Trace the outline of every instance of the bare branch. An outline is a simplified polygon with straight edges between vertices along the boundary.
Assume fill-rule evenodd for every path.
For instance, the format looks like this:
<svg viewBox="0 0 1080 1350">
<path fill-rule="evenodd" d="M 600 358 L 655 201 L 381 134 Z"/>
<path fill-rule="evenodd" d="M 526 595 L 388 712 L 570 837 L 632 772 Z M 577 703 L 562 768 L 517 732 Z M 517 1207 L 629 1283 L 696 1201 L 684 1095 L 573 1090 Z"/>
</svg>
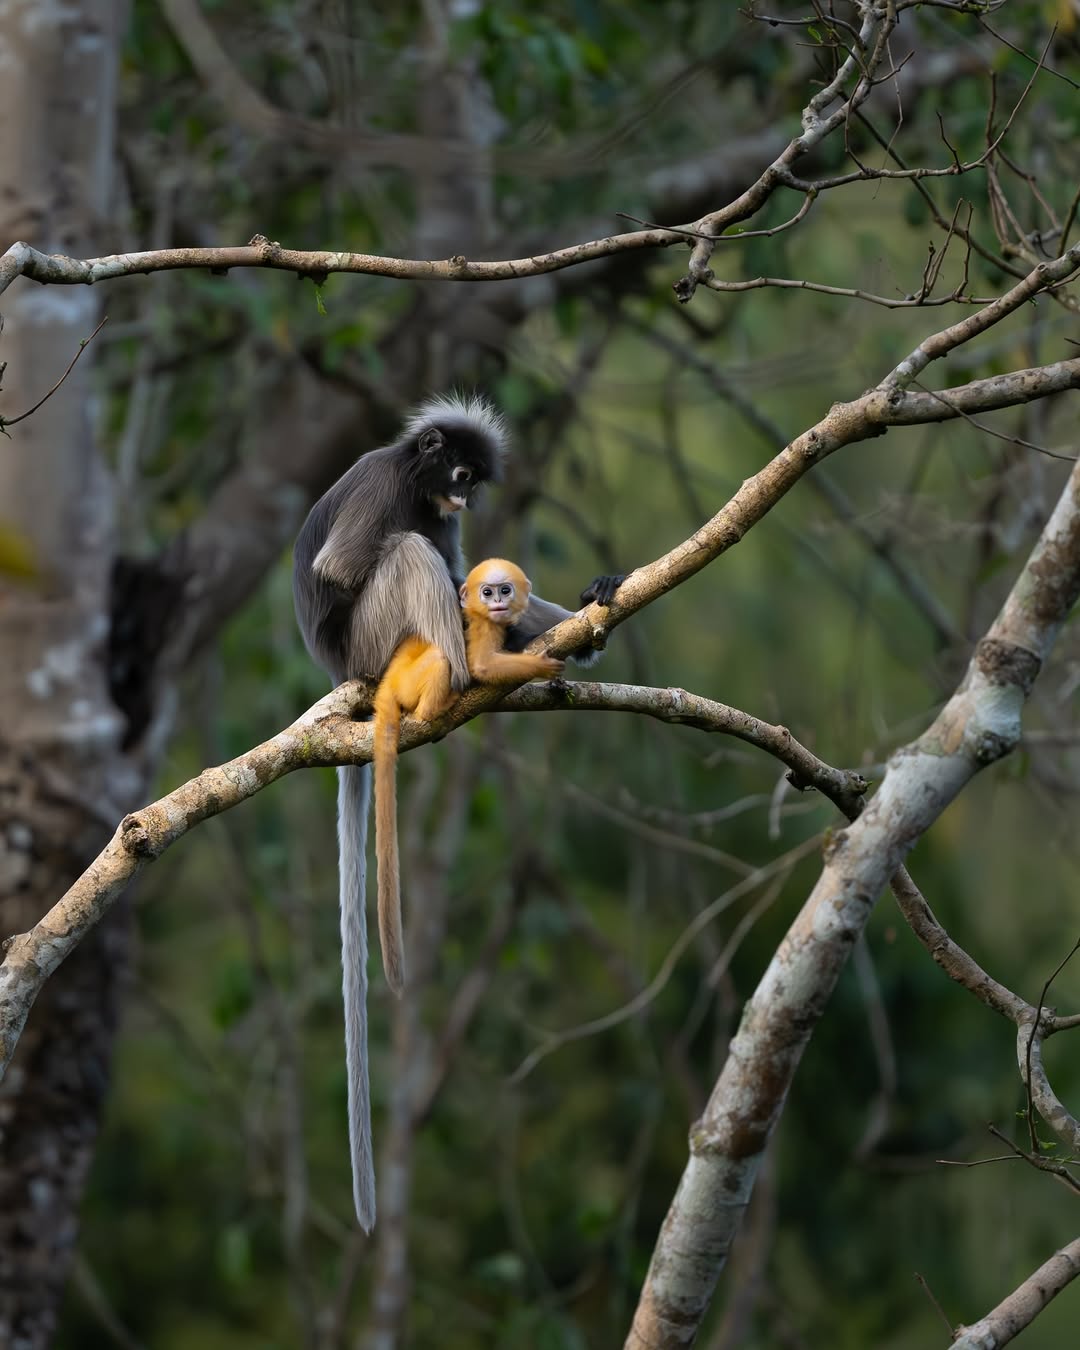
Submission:
<svg viewBox="0 0 1080 1350">
<path fill-rule="evenodd" d="M 793 186 L 809 195 L 796 220 L 804 215 L 818 187 L 795 181 L 790 167 L 850 118 L 871 92 L 897 18 L 897 7 L 887 4 L 882 10 L 868 5 L 853 52 L 839 65 L 833 79 L 809 101 L 802 113 L 803 129 L 743 193 L 694 222 L 602 238 L 525 258 L 475 263 L 459 255 L 443 261 L 410 260 L 341 252 L 306 252 L 285 249 L 257 234 L 247 247 L 160 250 L 84 260 L 41 254 L 22 241 L 11 246 L 0 260 L 0 293 L 17 274 L 50 284 L 91 284 L 108 278 L 183 268 L 206 268 L 219 273 L 233 267 L 260 266 L 287 270 L 320 282 L 332 273 L 355 272 L 404 279 L 462 281 L 507 280 L 539 275 L 630 250 L 667 247 L 696 238 L 687 274 L 674 285 L 676 294 L 684 303 L 710 274 L 707 264 L 716 241 L 729 227 L 756 214 L 780 186 Z M 267 131 L 284 124 L 306 127 L 305 134 L 325 137 L 327 129 L 276 111 L 238 76 L 192 0 L 168 0 L 169 13 L 199 70 L 248 121 Z M 431 156 L 432 141 L 400 134 L 366 138 L 349 128 L 350 150 L 369 156 L 389 153 L 396 165 Z M 856 83 L 848 99 L 826 116 L 826 109 L 838 99 L 846 82 L 855 76 Z M 446 154 L 474 154 L 474 147 L 438 143 Z"/>
<path fill-rule="evenodd" d="M 1042 1044 L 1047 1030 L 1041 1019 L 1041 1009 L 1032 1009 L 1018 1025 L 1017 1046 L 1017 1060 L 1028 1094 L 1027 1114 L 1032 1151 L 1036 1152 L 1040 1145 L 1035 1131 L 1034 1112 L 1038 1111 L 1039 1115 L 1073 1153 L 1080 1154 L 1080 1122 L 1066 1108 L 1052 1088 L 1043 1065 Z"/>
<path fill-rule="evenodd" d="M 853 50 L 838 66 L 833 78 L 809 100 L 802 113 L 802 134 L 792 139 L 780 155 L 745 192 L 721 209 L 705 216 L 694 224 L 702 236 L 694 246 L 687 273 L 674 286 L 676 297 L 685 304 L 692 298 L 698 286 L 713 277 L 708 265 L 715 245 L 715 236 L 722 235 L 727 228 L 755 214 L 771 197 L 778 186 L 791 183 L 791 166 L 838 128 L 846 125 L 851 114 L 872 92 L 874 75 L 887 50 L 888 39 L 897 22 L 896 7 L 890 4 L 879 11 L 875 6 L 866 6 Z M 853 78 L 857 79 L 850 96 L 829 114 L 825 111 L 839 99 L 846 83 Z"/>
<path fill-rule="evenodd" d="M 760 277 L 739 281 L 728 281 L 719 279 L 710 274 L 702 280 L 708 288 L 719 292 L 730 293 L 769 288 L 802 290 L 860 300 L 889 309 L 937 307 L 950 304 L 986 305 L 992 301 L 987 297 L 966 296 L 954 293 L 935 299 L 927 299 L 921 287 L 917 294 L 900 298 L 892 298 L 878 295 L 856 288 L 833 286 L 798 278 Z"/>
<path fill-rule="evenodd" d="M 1080 1237 L 1060 1250 L 1040 1267 L 978 1323 L 958 1328 L 951 1350 L 997 1350 L 1019 1335 L 1070 1282 L 1080 1274 Z"/>
<path fill-rule="evenodd" d="M 1061 1163 L 1044 1157 L 1038 1153 L 1020 1148 L 991 1122 L 987 1127 L 993 1136 L 1003 1142 L 1017 1158 L 1025 1161 L 1034 1169 L 1052 1176 L 1066 1188 L 1076 1194 L 1080 1195 L 1080 1180 Z"/>
<path fill-rule="evenodd" d="M 972 383 L 949 390 L 947 407 L 940 398 L 883 385 L 851 403 L 836 405 L 817 425 L 801 435 L 741 487 L 715 517 L 664 556 L 630 574 L 607 609 L 593 603 L 561 623 L 530 646 L 562 656 L 585 645 L 601 645 L 617 625 L 706 566 L 740 539 L 815 463 L 838 448 L 882 433 L 888 426 L 943 420 L 960 412 L 979 411 L 1025 402 L 1063 389 L 1080 387 L 1080 359 Z M 297 759 L 296 739 L 323 717 L 330 718 L 331 706 L 325 699 L 289 729 L 233 764 L 207 771 L 170 797 L 163 816 L 147 813 L 127 817 L 102 856 L 31 934 L 12 939 L 0 980 L 0 1063 L 10 1058 L 30 1005 L 42 983 L 139 870 L 191 825 L 213 813 L 206 801 L 212 798 L 220 810 L 303 763 L 352 762 L 353 745 L 339 741 L 339 758 L 330 757 L 327 723 L 322 723 L 322 758 Z M 500 696 L 489 690 L 471 689 L 436 730 L 439 735 L 497 704 Z M 976 326 L 979 314 L 947 331 L 953 346 L 963 340 L 956 330 L 982 331 L 1010 310 L 998 308 L 993 317 Z M 403 738 L 404 749 L 432 736 L 409 726 Z M 352 705 L 339 693 L 338 715 L 347 714 Z M 345 724 L 355 737 L 366 734 Z M 681 708 L 673 720 L 687 720 Z M 1053 265 L 1035 271 L 1052 273 Z"/>
<path fill-rule="evenodd" d="M 905 872 L 891 880 L 890 888 L 903 915 L 914 933 L 935 961 L 949 977 L 966 988 L 987 1006 L 1019 1026 L 1031 1010 L 1026 1001 L 995 980 L 961 947 L 952 939 L 936 918 L 922 894 Z"/>
<path fill-rule="evenodd" d="M 370 688 L 359 682 L 349 682 L 328 694 L 278 735 L 220 767 L 210 768 L 156 802 L 125 817 L 108 845 L 80 878 L 31 931 L 5 940 L 6 958 L 0 966 L 0 1077 L 11 1057 L 32 1003 L 47 979 L 119 897 L 129 882 L 186 832 L 204 820 L 234 806 L 297 768 L 368 762 L 371 756 L 371 726 L 351 719 L 370 709 Z M 465 693 L 454 710 L 437 725 L 407 721 L 401 738 L 404 751 L 442 735 L 485 710 L 600 709 L 635 712 L 741 738 L 766 750 L 786 764 L 800 787 L 814 786 L 852 808 L 867 785 L 860 775 L 831 768 L 798 743 L 785 728 L 770 726 L 740 711 L 682 691 L 602 684 L 528 686 L 507 696 L 497 689 L 476 686 Z"/>
<path fill-rule="evenodd" d="M 989 411 L 1080 387 L 1080 357 L 1050 366 L 1019 371 L 945 390 L 946 397 L 900 390 L 892 385 L 896 371 L 875 389 L 850 403 L 835 405 L 821 421 L 793 441 L 756 474 L 746 480 L 716 516 L 662 558 L 629 574 L 606 611 L 594 605 L 567 619 L 530 646 L 561 656 L 590 643 L 602 645 L 614 627 L 646 604 L 670 590 L 739 542 L 749 529 L 770 510 L 813 465 L 841 447 L 884 433 L 889 427 L 947 420 L 965 413 Z"/>
<path fill-rule="evenodd" d="M 832 478 L 820 473 L 807 478 L 810 488 L 825 501 L 833 512 L 876 554 L 930 626 L 939 645 L 944 648 L 960 641 L 960 632 L 954 620 L 925 582 L 897 550 L 888 534 L 871 527 Z M 646 339 L 674 356 L 679 369 L 692 368 L 703 377 L 711 389 L 734 408 L 743 418 L 774 450 L 783 448 L 788 440 L 785 433 L 740 386 L 699 353 L 696 346 L 675 341 L 662 331 L 639 320 L 628 313 L 623 317 Z M 689 321 L 693 311 L 681 310 L 679 315 Z"/>
<path fill-rule="evenodd" d="M 0 431 L 6 432 L 6 428 L 14 425 L 28 418 L 40 408 L 60 387 L 68 377 L 85 349 L 93 340 L 107 321 L 107 315 L 102 318 L 88 338 L 82 339 L 76 352 L 66 370 L 42 398 L 24 413 L 10 419 L 0 417 Z"/>
<path fill-rule="evenodd" d="M 1038 1006 L 1033 1006 L 991 977 L 942 927 L 909 875 L 902 869 L 889 883 L 896 901 L 913 932 L 943 971 L 987 1006 L 1012 1021 L 1017 1027 L 1016 1053 L 1021 1076 L 1027 1090 L 1027 1113 L 1032 1151 L 1037 1152 L 1039 1143 L 1035 1133 L 1034 1110 L 1070 1149 L 1080 1153 L 1080 1124 L 1058 1098 L 1047 1078 L 1042 1059 L 1042 1043 L 1045 1036 L 1075 1026 L 1075 1019 L 1058 1017 L 1044 1011 L 1045 995 L 1057 970 L 1044 987 Z"/>
<path fill-rule="evenodd" d="M 758 1167 L 784 1105 L 798 1063 L 854 943 L 863 930 L 877 898 L 908 851 L 980 769 L 1009 753 L 1019 743 L 1022 707 L 1066 617 L 1080 593 L 1080 469 L 1078 465 L 999 614 L 975 650 L 964 679 L 926 733 L 891 757 L 881 787 L 856 822 L 833 836 L 820 879 L 774 955 L 747 1007 L 702 1119 L 691 1130 L 689 1160 L 658 1239 L 628 1341 L 628 1348 L 688 1342 L 704 1313 L 751 1194 Z"/>
<path fill-rule="evenodd" d="M 915 1272 L 915 1278 L 930 1302 L 941 1318 L 951 1337 L 953 1328 L 940 1303 L 932 1291 L 927 1281 L 919 1272 Z"/>
<path fill-rule="evenodd" d="M 660 689 L 629 685 L 585 682 L 566 684 L 560 681 L 526 684 L 494 706 L 492 711 L 525 711 L 540 712 L 565 710 L 631 712 L 713 733 L 727 734 L 766 751 L 786 766 L 793 785 L 801 790 L 811 787 L 825 795 L 847 814 L 856 813 L 868 783 L 858 772 L 837 769 L 825 763 L 795 739 L 787 728 L 766 723 L 742 711 L 681 689 Z"/>
<path fill-rule="evenodd" d="M 1062 453 L 1023 438 L 1003 433 L 960 410 L 956 409 L 967 422 L 982 434 L 1022 448 L 1032 450 L 1049 458 L 1071 463 L 1077 461 L 1078 455 Z M 946 406 L 951 406 L 948 396 L 925 388 L 918 380 L 912 382 Z"/>
<path fill-rule="evenodd" d="M 1004 273 L 1019 278 L 1024 275 L 1021 269 L 984 245 L 970 233 L 970 220 L 967 228 L 955 227 L 956 231 L 968 246 Z M 856 114 L 862 124 L 875 140 L 903 170 L 908 167 L 902 156 L 894 147 L 891 140 L 887 140 L 868 118 L 862 109 Z M 909 179 L 926 204 L 936 224 L 942 229 L 953 228 L 943 215 L 933 197 L 917 175 L 913 174 Z"/>
<path fill-rule="evenodd" d="M 1032 1152 L 1037 1152 L 1039 1145 L 1035 1122 L 1035 1109 L 1074 1152 L 1080 1150 L 1080 1124 L 1066 1109 L 1051 1088 L 1042 1063 L 1042 1038 L 1046 1031 L 1057 1029 L 1052 1022 L 1044 1023 L 1043 1016 L 1047 995 L 1053 982 L 1080 948 L 1079 939 L 1058 964 L 1043 985 L 1037 1006 L 1027 1011 L 1023 1021 L 1019 1023 L 1018 1058 L 1027 1093 L 1026 1118 Z"/>
<path fill-rule="evenodd" d="M 1080 84 L 1061 71 L 1048 65 L 1045 61 L 1045 50 L 1042 58 L 1034 57 L 1009 40 L 1007 36 L 992 27 L 983 16 L 979 16 L 979 24 L 998 41 L 1012 50 L 1030 63 L 1045 70 L 1050 74 L 1062 80 L 1074 89 L 1080 89 Z"/>
<path fill-rule="evenodd" d="M 889 376 L 882 387 L 899 388 L 910 384 L 934 360 L 939 359 L 957 347 L 982 333 L 1025 304 L 1036 295 L 1070 278 L 1080 266 L 1080 245 L 1076 245 L 1052 262 L 1039 264 L 1015 286 L 984 309 L 924 340 Z"/>
<path fill-rule="evenodd" d="M 800 185 L 798 190 L 804 192 L 804 201 L 795 215 L 779 225 L 768 229 L 741 231 L 730 234 L 704 234 L 699 230 L 686 230 L 660 226 L 621 211 L 616 213 L 619 218 L 625 219 L 649 229 L 672 229 L 692 240 L 704 238 L 718 243 L 727 243 L 740 242 L 751 238 L 770 237 L 783 232 L 797 224 L 805 218 L 819 194 L 817 190 L 812 184 L 804 188 Z"/>
<path fill-rule="evenodd" d="M 623 1005 L 606 1014 L 582 1024 L 546 1035 L 543 1041 L 525 1057 L 509 1077 L 508 1082 L 513 1085 L 523 1082 L 541 1061 L 563 1046 L 614 1028 L 647 1008 L 665 988 L 683 954 L 703 929 L 736 902 L 768 881 L 774 881 L 763 898 L 766 907 L 774 901 L 782 884 L 796 863 L 820 848 L 820 838 L 814 835 L 736 883 L 715 900 L 697 913 L 671 946 L 652 980 Z M 744 926 L 737 925 L 727 947 L 737 946 L 745 934 Z M 752 923 L 759 915 L 760 902 L 742 920 Z M 725 969 L 733 952 L 726 949 L 718 965 Z"/>
<path fill-rule="evenodd" d="M 416 280 L 475 281 L 510 280 L 547 273 L 628 250 L 663 247 L 686 242 L 683 233 L 662 229 L 610 236 L 527 258 L 475 263 L 460 255 L 436 262 L 336 251 L 304 251 L 288 249 L 257 234 L 247 246 L 172 248 L 78 260 L 57 254 L 45 255 L 24 242 L 13 243 L 0 258 L 0 293 L 20 274 L 43 284 L 91 285 L 104 280 L 171 270 L 207 270 L 220 275 L 235 267 L 258 267 L 288 271 L 320 283 L 333 273 L 355 273 Z"/>
</svg>

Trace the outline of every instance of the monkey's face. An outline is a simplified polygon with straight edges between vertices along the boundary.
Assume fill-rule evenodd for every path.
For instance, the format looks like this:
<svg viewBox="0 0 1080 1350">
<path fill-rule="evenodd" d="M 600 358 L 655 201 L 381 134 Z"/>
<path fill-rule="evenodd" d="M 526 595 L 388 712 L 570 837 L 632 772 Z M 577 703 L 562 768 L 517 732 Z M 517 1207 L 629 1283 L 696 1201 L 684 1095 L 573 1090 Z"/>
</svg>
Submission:
<svg viewBox="0 0 1080 1350">
<path fill-rule="evenodd" d="M 494 477 L 497 467 L 483 439 L 463 431 L 445 433 L 437 428 L 428 428 L 418 440 L 419 453 L 416 472 L 419 487 L 442 515 L 448 515 L 472 505 L 478 488 Z"/>
<path fill-rule="evenodd" d="M 531 588 L 529 580 L 518 568 L 515 572 L 503 567 L 489 567 L 479 570 L 479 576 L 471 576 L 463 589 L 463 600 L 469 608 L 498 626 L 509 626 L 519 618 L 527 605 Z"/>
<path fill-rule="evenodd" d="M 438 489 L 430 493 L 430 497 L 441 514 L 445 516 L 471 506 L 474 493 L 480 485 L 476 480 L 471 466 L 462 464 L 446 466 L 448 471 Z"/>
<path fill-rule="evenodd" d="M 509 624 L 514 617 L 515 586 L 512 582 L 504 580 L 499 582 L 488 581 L 480 585 L 479 592 L 481 603 L 486 607 L 489 619 L 493 622 L 502 625 Z"/>
</svg>

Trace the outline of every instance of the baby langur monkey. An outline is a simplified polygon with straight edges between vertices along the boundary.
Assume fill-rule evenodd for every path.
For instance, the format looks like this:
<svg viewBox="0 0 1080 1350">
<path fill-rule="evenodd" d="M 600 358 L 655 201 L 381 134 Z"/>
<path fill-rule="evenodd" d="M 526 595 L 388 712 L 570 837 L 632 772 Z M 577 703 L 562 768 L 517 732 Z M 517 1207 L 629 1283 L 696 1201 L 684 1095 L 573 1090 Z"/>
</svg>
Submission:
<svg viewBox="0 0 1080 1350">
<path fill-rule="evenodd" d="M 565 669 L 563 661 L 544 655 L 504 652 L 508 628 L 515 623 L 528 606 L 532 583 L 516 564 L 501 558 L 490 558 L 472 568 L 459 592 L 466 623 L 466 649 L 469 672 L 473 679 L 481 683 L 516 685 L 537 678 L 555 678 Z"/>
<path fill-rule="evenodd" d="M 404 987 L 404 948 L 402 932 L 396 798 L 396 766 L 402 712 L 430 722 L 446 712 L 456 699 L 451 687 L 451 665 L 440 647 L 414 636 L 400 643 L 381 679 L 373 699 L 373 741 L 376 855 L 378 872 L 378 918 L 384 969 L 389 987 L 399 995 Z M 530 602 L 531 583 L 519 567 L 503 559 L 489 559 L 473 568 L 459 592 L 467 624 L 466 645 L 469 674 L 480 683 L 516 685 L 538 677 L 554 678 L 562 673 L 564 662 L 547 656 L 503 652 L 507 629 L 520 618 Z"/>
</svg>

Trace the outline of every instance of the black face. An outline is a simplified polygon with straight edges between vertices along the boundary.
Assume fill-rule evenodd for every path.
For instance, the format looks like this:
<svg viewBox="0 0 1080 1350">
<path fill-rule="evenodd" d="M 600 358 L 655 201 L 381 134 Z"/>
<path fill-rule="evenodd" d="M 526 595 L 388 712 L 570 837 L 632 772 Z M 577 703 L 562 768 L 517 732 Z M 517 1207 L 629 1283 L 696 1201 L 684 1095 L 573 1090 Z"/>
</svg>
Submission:
<svg viewBox="0 0 1080 1350">
<path fill-rule="evenodd" d="M 421 490 L 443 514 L 470 507 L 478 488 L 484 483 L 497 477 L 498 462 L 486 437 L 455 427 L 444 432 L 437 428 L 428 428 L 419 436 L 416 478 Z"/>
</svg>

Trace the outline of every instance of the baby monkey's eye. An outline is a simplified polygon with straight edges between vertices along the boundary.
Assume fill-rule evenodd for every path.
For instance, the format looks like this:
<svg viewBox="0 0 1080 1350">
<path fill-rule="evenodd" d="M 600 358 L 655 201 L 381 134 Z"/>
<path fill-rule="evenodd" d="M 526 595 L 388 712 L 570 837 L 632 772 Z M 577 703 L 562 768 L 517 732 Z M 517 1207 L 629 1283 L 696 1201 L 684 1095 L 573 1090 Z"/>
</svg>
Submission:
<svg viewBox="0 0 1080 1350">
<path fill-rule="evenodd" d="M 484 598 L 491 598 L 493 591 L 491 586 L 485 586 L 481 588 L 481 596 Z"/>
<path fill-rule="evenodd" d="M 510 595 L 512 592 L 512 587 L 508 584 L 506 584 L 501 587 L 501 594 L 506 595 Z"/>
</svg>

